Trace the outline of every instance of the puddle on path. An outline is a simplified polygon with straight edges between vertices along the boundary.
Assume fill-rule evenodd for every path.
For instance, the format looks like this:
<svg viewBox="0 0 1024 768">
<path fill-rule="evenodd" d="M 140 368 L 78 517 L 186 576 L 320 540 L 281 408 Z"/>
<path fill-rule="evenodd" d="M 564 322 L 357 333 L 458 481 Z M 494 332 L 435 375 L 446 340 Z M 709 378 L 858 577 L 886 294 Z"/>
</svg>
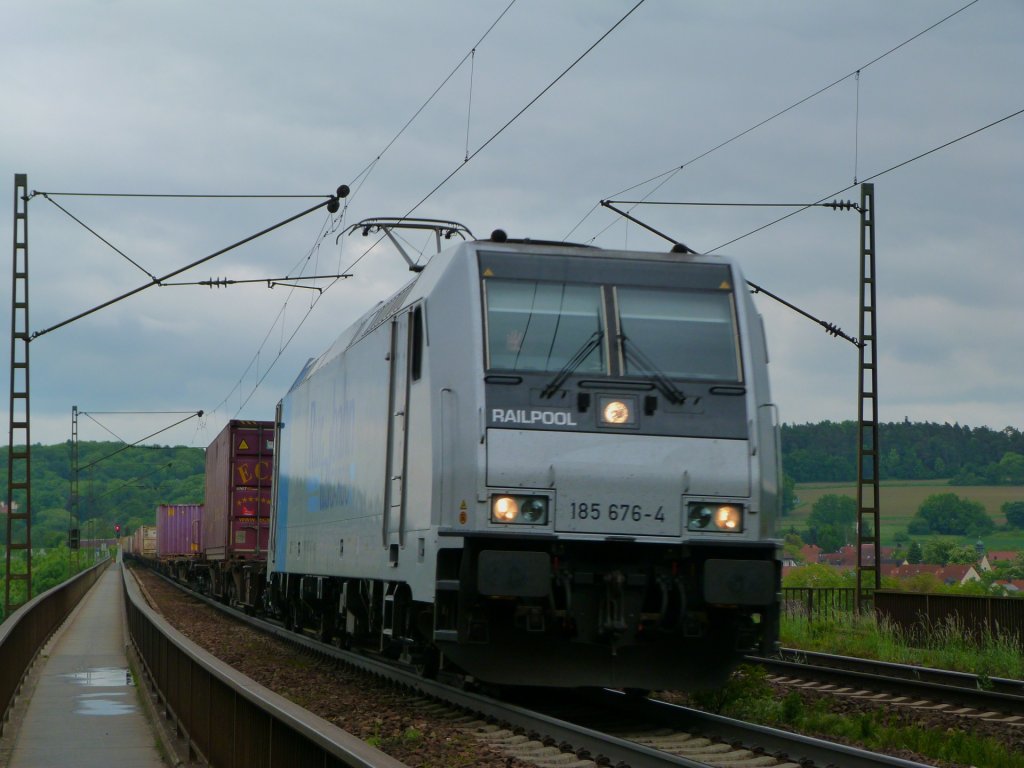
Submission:
<svg viewBox="0 0 1024 768">
<path fill-rule="evenodd" d="M 80 672 L 72 673 L 65 675 L 81 685 L 97 687 L 135 686 L 134 680 L 129 669 L 125 668 L 109 668 L 103 667 L 90 669 Z"/>
<path fill-rule="evenodd" d="M 105 693 L 103 694 L 87 694 L 77 697 L 77 704 L 74 714 L 88 716 L 113 716 L 130 714 L 136 711 L 135 705 L 127 701 L 119 701 L 118 698 L 128 696 L 124 693 Z"/>
</svg>

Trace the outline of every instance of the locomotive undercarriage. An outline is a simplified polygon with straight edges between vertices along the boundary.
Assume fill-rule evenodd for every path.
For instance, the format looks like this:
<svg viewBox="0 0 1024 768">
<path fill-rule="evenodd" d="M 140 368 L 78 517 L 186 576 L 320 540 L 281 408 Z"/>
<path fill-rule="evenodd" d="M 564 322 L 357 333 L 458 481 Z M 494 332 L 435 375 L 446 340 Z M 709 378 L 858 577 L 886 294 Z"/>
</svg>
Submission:
<svg viewBox="0 0 1024 768">
<path fill-rule="evenodd" d="M 609 686 L 647 688 L 711 686 L 722 682 L 743 653 L 771 651 L 772 639 L 777 636 L 779 568 L 773 547 L 704 547 L 623 542 L 513 543 L 469 539 L 464 549 L 443 553 L 438 574 L 452 575 L 457 561 L 458 579 L 438 578 L 436 640 L 447 658 L 495 683 L 569 686 L 595 683 L 595 669 Z"/>
<path fill-rule="evenodd" d="M 577 686 L 588 685 L 652 689 L 710 687 L 721 684 L 744 653 L 771 653 L 777 635 L 779 566 L 774 547 L 687 546 L 617 542 L 572 542 L 550 543 L 467 539 L 463 548 L 439 551 L 435 604 L 413 601 L 408 586 L 399 582 L 273 574 L 265 596 L 266 612 L 282 620 L 287 628 L 316 635 L 321 641 L 378 652 L 430 675 L 442 668 L 467 671 L 480 680 L 503 685 Z"/>
<path fill-rule="evenodd" d="M 264 609 L 267 614 L 281 620 L 288 630 L 315 635 L 320 641 L 346 648 L 357 648 L 400 661 L 426 675 L 432 675 L 438 670 L 440 655 L 429 639 L 433 612 L 431 604 L 413 601 L 408 586 L 399 582 L 386 582 L 377 580 L 273 574 L 265 594 Z"/>
</svg>

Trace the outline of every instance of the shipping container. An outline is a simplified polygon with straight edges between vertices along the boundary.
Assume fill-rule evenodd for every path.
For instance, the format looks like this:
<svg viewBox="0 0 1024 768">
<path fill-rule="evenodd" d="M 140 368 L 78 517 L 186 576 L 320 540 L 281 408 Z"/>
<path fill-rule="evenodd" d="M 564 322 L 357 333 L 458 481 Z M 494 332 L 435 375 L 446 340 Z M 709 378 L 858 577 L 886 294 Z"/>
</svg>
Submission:
<svg viewBox="0 0 1024 768">
<path fill-rule="evenodd" d="M 274 442 L 274 423 L 270 421 L 253 421 L 231 420 L 206 450 L 205 505 L 203 520 L 203 550 L 207 561 L 265 561 L 269 535 Z"/>
<path fill-rule="evenodd" d="M 138 558 L 147 558 L 151 559 L 156 557 L 156 527 L 143 525 L 136 528 L 130 538 L 131 546 L 124 551 Z"/>
<path fill-rule="evenodd" d="M 178 504 L 176 505 L 158 505 L 156 509 L 156 554 L 159 559 L 164 560 L 169 558 L 198 557 L 202 551 L 202 526 L 203 504 Z"/>
</svg>

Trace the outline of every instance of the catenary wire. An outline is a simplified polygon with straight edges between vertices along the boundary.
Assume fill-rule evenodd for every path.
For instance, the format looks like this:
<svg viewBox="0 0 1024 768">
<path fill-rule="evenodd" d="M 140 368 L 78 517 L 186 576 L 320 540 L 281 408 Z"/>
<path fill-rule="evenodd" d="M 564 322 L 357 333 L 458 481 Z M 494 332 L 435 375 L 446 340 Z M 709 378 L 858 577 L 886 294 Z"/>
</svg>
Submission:
<svg viewBox="0 0 1024 768">
<path fill-rule="evenodd" d="M 150 439 L 179 425 L 192 418 L 201 417 L 203 411 L 198 411 L 189 416 L 153 433 L 142 438 L 131 444 L 126 444 L 117 450 L 90 463 L 80 468 L 80 471 L 84 471 L 107 459 L 108 459 L 146 440 Z"/>
<path fill-rule="evenodd" d="M 352 192 L 346 200 L 339 219 L 343 219 L 351 200 L 356 197 L 375 166 L 458 71 L 490 34 L 515 4 L 518 0 L 512 0 L 508 4 L 476 42 L 385 146 L 364 169 L 355 176 L 351 183 Z M 241 394 L 242 385 L 246 377 L 259 360 L 266 342 L 279 320 L 282 334 L 277 355 L 270 366 L 258 380 L 255 386 L 236 411 L 236 415 L 245 406 L 294 337 L 294 332 L 285 342 L 284 337 L 285 327 L 282 318 L 292 295 L 290 291 L 279 312 L 253 357 L 236 384 L 214 410 L 219 411 L 228 401 L 236 390 Z M 321 295 L 314 298 L 309 308 L 299 323 L 299 328 L 303 324 L 323 294 L 336 284 L 338 277 L 322 289 Z M 323 234 L 323 229 L 318 237 L 317 244 L 303 259 L 308 260 L 319 247 L 319 242 Z M 339 274 L 348 273 L 358 260 L 343 270 L 339 269 Z M 365 255 L 375 246 L 371 246 L 363 255 Z M 467 124 L 467 148 L 469 128 Z"/>
<path fill-rule="evenodd" d="M 365 179 L 375 166 L 388 151 L 465 63 L 515 4 L 518 0 L 512 0 L 505 8 L 479 39 L 463 57 L 389 142 L 360 173 L 356 176 L 351 184 L 353 191 L 351 198 L 356 195 Z"/>
<path fill-rule="evenodd" d="M 400 218 L 406 219 L 436 193 L 461 170 L 501 134 L 516 121 L 565 76 L 581 61 L 634 13 L 647 0 L 640 0 L 582 53 L 551 82 L 546 86 L 524 106 L 475 150 L 458 166 L 454 169 Z M 343 271 L 348 272 L 357 264 L 379 243 L 385 238 L 383 234 L 375 243 L 368 248 Z"/>
<path fill-rule="evenodd" d="M 858 183 L 866 183 L 871 181 L 964 140 L 1004 122 L 1024 114 L 1024 108 L 1014 112 L 960 136 L 869 176 Z M 805 205 L 785 215 L 719 245 L 704 253 L 711 253 L 746 238 L 827 200 L 838 196 L 854 188 L 857 184 L 851 184 L 810 204 Z"/>
<path fill-rule="evenodd" d="M 660 184 L 651 191 L 651 195 L 673 177 L 688 166 L 708 156 L 831 89 L 892 54 L 976 4 L 980 0 L 972 0 L 963 6 L 854 70 L 784 108 L 681 164 L 605 197 L 614 198 L 661 179 Z M 563 239 L 567 240 L 586 220 L 601 205 L 597 202 L 570 231 Z M 587 241 L 592 242 L 617 222 L 613 221 Z"/>
</svg>

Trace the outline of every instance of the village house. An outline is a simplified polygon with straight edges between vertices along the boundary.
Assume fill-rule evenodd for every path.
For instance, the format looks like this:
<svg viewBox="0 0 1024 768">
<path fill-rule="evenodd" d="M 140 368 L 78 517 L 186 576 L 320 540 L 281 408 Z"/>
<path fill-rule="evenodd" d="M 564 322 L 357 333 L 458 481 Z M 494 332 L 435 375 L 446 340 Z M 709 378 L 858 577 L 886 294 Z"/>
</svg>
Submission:
<svg viewBox="0 0 1024 768">
<path fill-rule="evenodd" d="M 951 585 L 962 585 L 972 581 L 981 581 L 980 576 L 973 565 L 960 565 L 952 564 L 945 566 L 930 564 L 905 564 L 903 565 L 883 565 L 881 569 L 881 575 L 901 579 L 905 579 L 924 574 L 931 574 L 944 584 Z"/>
<path fill-rule="evenodd" d="M 979 571 L 994 571 L 995 563 L 1000 562 L 1010 562 L 1015 561 L 1020 553 L 1016 551 L 993 551 L 982 554 L 977 567 Z"/>
</svg>

